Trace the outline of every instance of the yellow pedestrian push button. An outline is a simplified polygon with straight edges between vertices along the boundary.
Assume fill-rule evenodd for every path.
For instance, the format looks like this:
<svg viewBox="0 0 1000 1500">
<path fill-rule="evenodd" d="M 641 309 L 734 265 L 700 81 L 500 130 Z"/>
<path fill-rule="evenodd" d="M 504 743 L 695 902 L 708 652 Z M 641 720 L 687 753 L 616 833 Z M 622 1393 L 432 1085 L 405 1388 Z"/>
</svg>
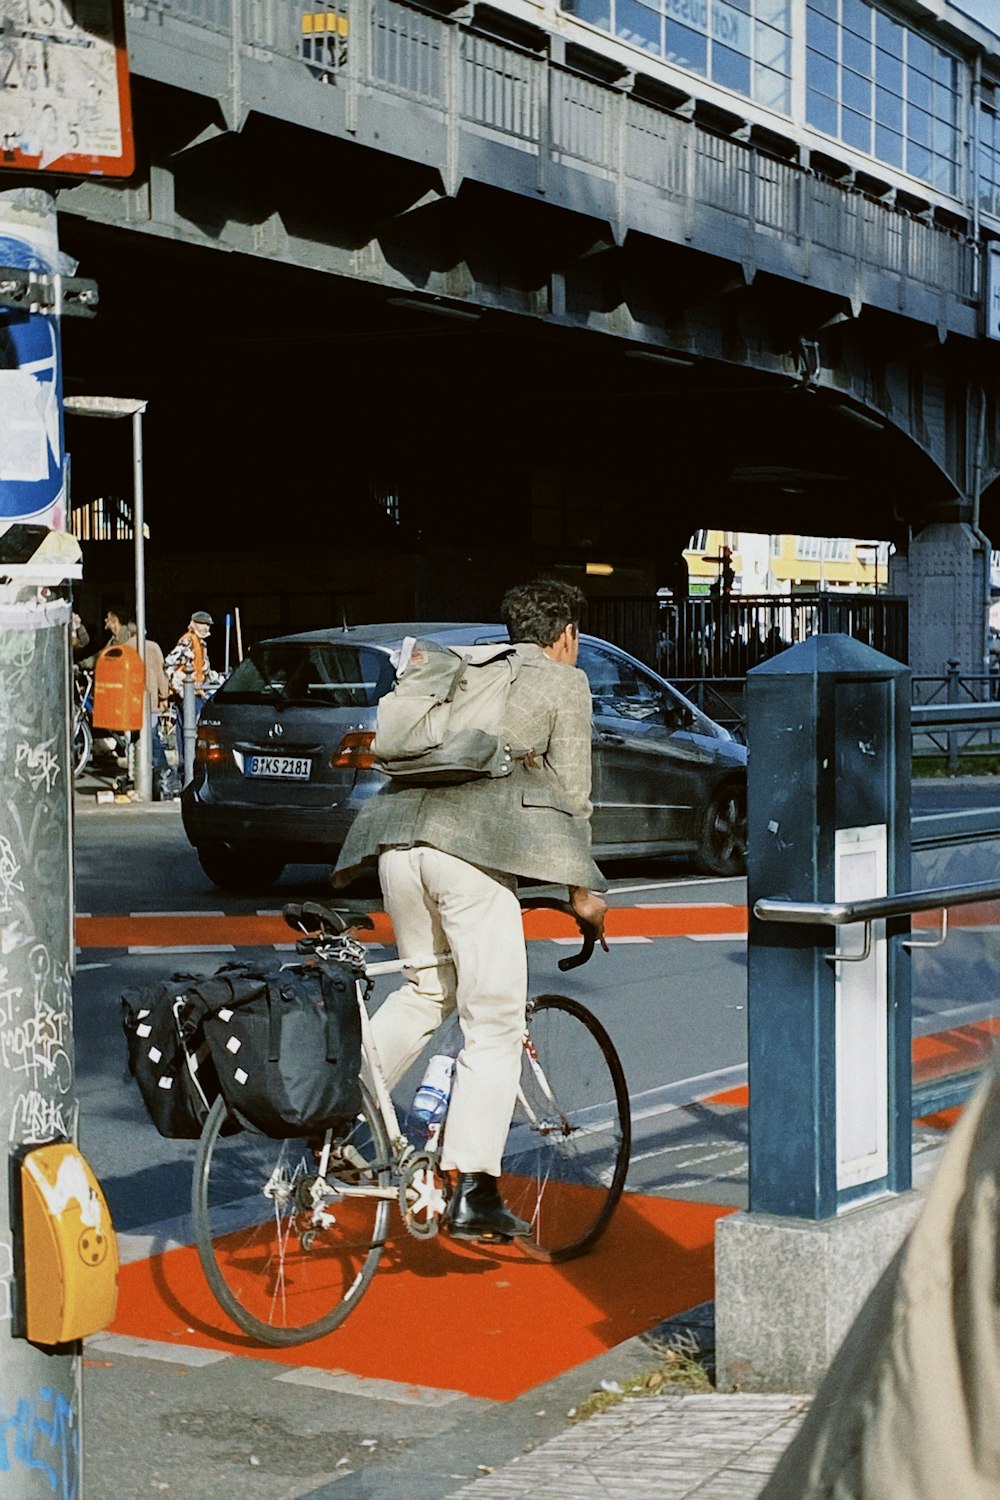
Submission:
<svg viewBox="0 0 1000 1500">
<path fill-rule="evenodd" d="M 36 1344 L 53 1345 L 74 1341 L 106 1327 L 113 1319 L 117 1301 L 118 1257 L 116 1241 L 107 1202 L 86 1160 L 74 1145 L 62 1141 L 33 1148 L 20 1158 L 18 1174 L 21 1200 L 18 1305 L 18 1333 Z"/>
</svg>

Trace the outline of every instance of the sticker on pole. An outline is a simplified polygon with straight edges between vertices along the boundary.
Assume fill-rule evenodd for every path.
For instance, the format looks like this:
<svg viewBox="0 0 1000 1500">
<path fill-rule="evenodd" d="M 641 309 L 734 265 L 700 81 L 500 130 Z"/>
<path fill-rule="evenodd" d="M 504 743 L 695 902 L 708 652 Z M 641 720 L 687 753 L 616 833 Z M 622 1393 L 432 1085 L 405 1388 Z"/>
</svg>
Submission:
<svg viewBox="0 0 1000 1500">
<path fill-rule="evenodd" d="M 59 528 L 65 527 L 65 463 L 61 401 L 61 350 L 58 318 L 45 313 L 0 309 L 0 336 L 6 352 L 0 374 L 0 522 L 24 520 Z M 46 278 L 63 272 L 66 262 L 58 250 L 55 208 L 45 221 L 15 200 L 24 195 L 15 190 L 0 193 L 0 268 L 14 268 Z"/>
<path fill-rule="evenodd" d="M 0 7 L 0 169 L 48 171 L 77 176 L 128 176 L 135 169 L 123 0 L 4 0 Z"/>
</svg>

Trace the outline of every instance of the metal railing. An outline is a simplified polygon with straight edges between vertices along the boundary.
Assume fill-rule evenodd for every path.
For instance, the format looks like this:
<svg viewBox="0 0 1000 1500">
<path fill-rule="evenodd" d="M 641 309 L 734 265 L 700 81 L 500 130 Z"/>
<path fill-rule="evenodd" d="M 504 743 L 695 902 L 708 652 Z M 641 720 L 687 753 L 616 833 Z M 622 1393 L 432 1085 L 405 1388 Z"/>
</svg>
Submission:
<svg viewBox="0 0 1000 1500">
<path fill-rule="evenodd" d="M 938 676 L 915 676 L 912 681 L 912 725 L 915 736 L 914 749 L 916 753 L 937 753 L 945 755 L 948 775 L 957 775 L 962 754 L 971 750 L 977 755 L 1000 750 L 1000 671 L 975 674 L 960 673 L 958 659 L 950 659 L 945 674 Z"/>
<path fill-rule="evenodd" d="M 745 743 L 746 733 L 745 690 L 747 680 L 743 677 L 708 679 L 670 676 L 671 683 L 682 693 L 702 712 L 732 733 L 737 740 Z"/>
<path fill-rule="evenodd" d="M 903 945 L 911 949 L 930 949 L 942 947 L 948 936 L 948 910 L 952 907 L 1000 900 L 1000 882 L 986 881 L 842 902 L 808 902 L 777 898 L 761 898 L 754 904 L 753 913 L 761 921 L 836 928 L 861 925 L 864 931 L 862 947 L 858 952 L 844 951 L 839 946 L 825 957 L 832 963 L 862 962 L 870 956 L 873 924 L 935 910 L 942 912 L 941 930 L 937 938 L 903 938 Z M 910 1118 L 921 1118 L 965 1102 L 981 1075 L 981 1065 L 975 1065 L 914 1085 L 911 1090 Z M 990 1052 L 984 1048 L 981 1063 L 989 1061 Z"/>
<path fill-rule="evenodd" d="M 723 595 L 696 596 L 662 607 L 660 672 L 671 678 L 735 678 L 796 643 L 820 633 L 844 633 L 900 661 L 907 660 L 907 599 L 893 596 L 839 592 L 784 595 Z"/>
<path fill-rule="evenodd" d="M 959 768 L 959 757 L 977 739 L 981 751 L 1000 750 L 1000 696 L 995 700 L 924 704 L 914 703 L 911 709 L 911 729 L 916 741 L 923 740 L 924 744 L 914 743 L 915 754 L 929 746 L 946 757 L 948 775 L 955 775 Z M 684 678 L 663 669 L 663 674 L 700 709 L 743 740 L 746 727 L 744 677 Z M 998 679 L 993 674 L 980 680 L 992 687 Z"/>
<path fill-rule="evenodd" d="M 870 948 L 870 929 L 873 922 L 892 919 L 923 912 L 1000 899 L 1000 882 L 989 881 L 957 886 L 948 886 L 844 902 L 808 902 L 779 898 L 759 898 L 753 907 L 754 915 L 763 921 L 788 923 L 798 925 L 828 925 L 836 927 L 863 924 L 866 930 L 866 948 Z M 846 955 L 839 953 L 830 956 L 839 960 L 855 961 L 863 955 Z M 930 946 L 925 943 L 910 942 L 908 946 Z"/>
<path fill-rule="evenodd" d="M 723 137 L 669 111 L 457 21 L 396 0 L 191 0 L 131 0 L 130 15 L 160 23 L 181 21 L 230 39 L 235 73 L 241 56 L 298 60 L 319 83 L 348 89 L 348 118 L 356 119 L 358 99 L 373 88 L 387 90 L 439 111 L 450 125 L 459 122 L 538 156 L 539 186 L 544 182 L 544 162 L 569 162 L 621 186 L 634 183 L 680 205 L 695 202 L 724 221 L 725 232 L 764 236 L 801 250 L 801 266 L 790 259 L 787 274 L 809 275 L 808 252 L 812 243 L 862 266 L 897 276 L 903 289 L 915 285 L 938 296 L 943 288 L 971 307 L 977 303 L 977 245 L 967 237 L 774 157 L 750 144 Z"/>
</svg>

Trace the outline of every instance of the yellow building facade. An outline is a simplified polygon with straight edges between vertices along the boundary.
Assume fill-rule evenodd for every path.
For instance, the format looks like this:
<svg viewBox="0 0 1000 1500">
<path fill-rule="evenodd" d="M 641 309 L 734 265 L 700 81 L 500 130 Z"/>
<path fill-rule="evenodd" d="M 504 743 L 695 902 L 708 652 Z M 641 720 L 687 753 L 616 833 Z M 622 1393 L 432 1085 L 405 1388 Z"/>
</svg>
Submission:
<svg viewBox="0 0 1000 1500">
<path fill-rule="evenodd" d="M 692 594 L 709 592 L 724 570 L 727 554 L 734 576 L 731 591 L 747 595 L 834 590 L 883 592 L 887 587 L 890 544 L 883 541 L 803 535 L 769 535 L 708 529 L 695 533 L 684 552 Z"/>
</svg>

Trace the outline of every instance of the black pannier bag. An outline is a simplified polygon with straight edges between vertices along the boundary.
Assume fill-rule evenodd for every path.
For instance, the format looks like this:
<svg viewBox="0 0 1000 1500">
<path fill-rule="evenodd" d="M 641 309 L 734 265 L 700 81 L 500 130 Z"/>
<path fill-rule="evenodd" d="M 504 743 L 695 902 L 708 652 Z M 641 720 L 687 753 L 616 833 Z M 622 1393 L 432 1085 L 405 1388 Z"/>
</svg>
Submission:
<svg viewBox="0 0 1000 1500">
<path fill-rule="evenodd" d="M 173 1139 L 198 1139 L 210 1107 L 219 1093 L 219 1081 L 201 1026 L 201 1003 L 192 1003 L 191 992 L 202 980 L 191 974 L 175 974 L 167 981 L 126 991 L 121 995 L 122 1023 L 127 1043 L 129 1071 L 136 1081 L 149 1114 L 160 1135 Z"/>
<path fill-rule="evenodd" d="M 319 960 L 266 970 L 247 964 L 228 964 L 196 988 L 204 1008 L 204 1033 L 222 1092 L 230 1109 L 259 1132 L 276 1139 L 315 1134 L 357 1116 L 361 1108 L 361 1024 L 353 969 L 335 962 Z"/>
</svg>

